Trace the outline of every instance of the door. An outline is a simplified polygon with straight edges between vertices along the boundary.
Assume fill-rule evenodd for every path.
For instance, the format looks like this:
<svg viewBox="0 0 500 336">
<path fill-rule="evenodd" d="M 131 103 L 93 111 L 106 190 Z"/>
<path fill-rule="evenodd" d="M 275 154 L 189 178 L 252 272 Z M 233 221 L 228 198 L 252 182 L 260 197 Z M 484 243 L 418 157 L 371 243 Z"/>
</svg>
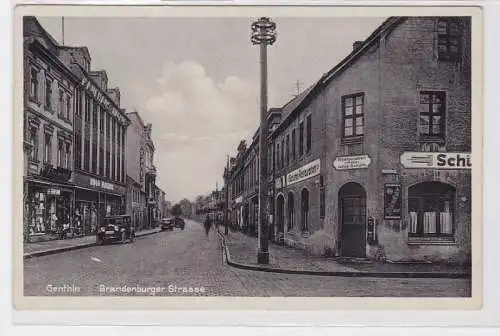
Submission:
<svg viewBox="0 0 500 336">
<path fill-rule="evenodd" d="M 277 199 L 277 221 L 278 239 L 280 242 L 283 241 L 284 237 L 284 197 L 280 194 Z"/>
<path fill-rule="evenodd" d="M 363 188 L 359 185 L 351 183 L 343 187 L 340 192 L 340 202 L 339 206 L 340 210 L 340 217 L 342 225 L 341 232 L 341 252 L 342 256 L 353 257 L 366 257 L 366 199 Z"/>
</svg>

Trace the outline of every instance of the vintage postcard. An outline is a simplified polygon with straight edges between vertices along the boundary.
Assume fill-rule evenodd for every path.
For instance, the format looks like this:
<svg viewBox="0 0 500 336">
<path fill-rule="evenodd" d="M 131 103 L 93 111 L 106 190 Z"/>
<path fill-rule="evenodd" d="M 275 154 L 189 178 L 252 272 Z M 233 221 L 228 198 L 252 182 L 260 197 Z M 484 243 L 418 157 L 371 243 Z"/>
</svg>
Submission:
<svg viewBox="0 0 500 336">
<path fill-rule="evenodd" d="M 482 304 L 482 31 L 482 10 L 474 7 L 336 7 L 180 6 L 60 6 L 28 5 L 15 8 L 15 132 L 14 303 L 17 310 L 126 309 L 231 309 L 306 310 L 345 309 L 479 309 Z"/>
</svg>

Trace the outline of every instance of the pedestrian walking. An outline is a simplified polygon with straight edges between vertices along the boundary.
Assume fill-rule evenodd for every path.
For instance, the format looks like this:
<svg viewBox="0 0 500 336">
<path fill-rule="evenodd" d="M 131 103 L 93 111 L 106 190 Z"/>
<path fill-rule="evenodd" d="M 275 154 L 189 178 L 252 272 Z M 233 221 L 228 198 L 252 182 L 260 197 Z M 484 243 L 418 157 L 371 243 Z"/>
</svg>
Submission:
<svg viewBox="0 0 500 336">
<path fill-rule="evenodd" d="M 204 222 L 204 226 L 206 235 L 208 237 L 212 224 L 212 219 L 211 219 L 209 214 L 207 214 Z"/>
</svg>

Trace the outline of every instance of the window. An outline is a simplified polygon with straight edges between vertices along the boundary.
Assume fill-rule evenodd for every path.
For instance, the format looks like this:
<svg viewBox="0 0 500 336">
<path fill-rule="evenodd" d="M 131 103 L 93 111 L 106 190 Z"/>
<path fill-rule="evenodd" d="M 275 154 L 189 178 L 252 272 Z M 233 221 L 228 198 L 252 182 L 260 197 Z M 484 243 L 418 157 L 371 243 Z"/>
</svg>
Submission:
<svg viewBox="0 0 500 336">
<path fill-rule="evenodd" d="M 70 120 L 71 114 L 71 99 L 69 95 L 67 95 L 66 98 L 66 117 L 69 121 Z"/>
<path fill-rule="evenodd" d="M 51 163 L 51 158 L 52 150 L 51 152 L 52 142 L 52 135 L 46 133 L 45 135 L 44 150 L 44 162 L 49 163 Z"/>
<path fill-rule="evenodd" d="M 71 169 L 71 144 L 69 143 L 65 143 L 65 148 L 66 156 L 65 154 L 66 161 L 65 166 L 67 169 Z"/>
<path fill-rule="evenodd" d="M 86 124 L 88 125 L 90 122 L 90 102 L 91 100 L 89 96 L 87 95 L 85 95 L 85 112 L 84 119 Z"/>
<path fill-rule="evenodd" d="M 312 137 L 312 130 L 311 119 L 311 115 L 308 115 L 306 119 L 306 153 L 309 153 L 311 149 Z"/>
<path fill-rule="evenodd" d="M 47 109 L 51 110 L 52 108 L 52 82 L 50 79 L 46 79 L 45 96 L 45 105 Z"/>
<path fill-rule="evenodd" d="M 284 143 L 284 139 L 282 139 L 281 144 L 281 152 L 280 159 L 281 167 L 282 169 L 285 165 L 284 146 L 285 148 Z"/>
<path fill-rule="evenodd" d="M 351 95 L 342 97 L 343 137 L 344 138 L 349 138 L 364 136 L 364 95 L 362 92 L 361 94 Z"/>
<path fill-rule="evenodd" d="M 459 22 L 456 18 L 440 18 L 437 23 L 437 29 L 438 41 L 437 45 L 438 49 L 438 59 L 445 61 L 458 61 L 460 56 L 460 51 L 461 47 L 460 43 L 461 39 L 461 30 Z"/>
<path fill-rule="evenodd" d="M 35 69 L 31 69 L 30 84 L 30 98 L 31 98 L 36 101 L 38 101 L 38 71 Z"/>
<path fill-rule="evenodd" d="M 63 102 L 64 97 L 64 93 L 62 89 L 59 89 L 58 96 L 58 112 L 60 116 L 65 116 L 64 105 L 64 100 Z"/>
<path fill-rule="evenodd" d="M 35 127 L 31 127 L 30 130 L 30 135 L 31 143 L 33 146 L 31 153 L 31 160 L 34 161 L 38 161 L 39 139 L 38 141 L 38 129 Z"/>
<path fill-rule="evenodd" d="M 304 127 L 303 122 L 300 122 L 299 125 L 299 156 L 300 158 L 303 154 L 304 153 L 303 148 L 304 129 Z"/>
<path fill-rule="evenodd" d="M 76 98 L 75 107 L 75 114 L 80 117 L 81 115 L 81 93 L 78 91 L 77 90 L 75 100 Z"/>
<path fill-rule="evenodd" d="M 59 167 L 63 167 L 64 156 L 63 149 L 63 142 L 62 140 L 58 140 L 57 160 L 57 166 Z"/>
<path fill-rule="evenodd" d="M 281 144 L 277 143 L 276 148 L 276 169 L 280 169 L 281 168 L 280 164 L 281 166 L 280 159 L 280 145 Z"/>
<path fill-rule="evenodd" d="M 452 237 L 454 232 L 454 219 L 455 189 L 451 186 L 447 184 L 438 182 L 425 182 L 416 185 L 409 188 L 408 195 L 408 209 L 409 237 L 420 237 Z"/>
<path fill-rule="evenodd" d="M 290 162 L 290 136 L 291 135 L 287 134 L 286 139 L 286 160 L 287 166 Z"/>
<path fill-rule="evenodd" d="M 420 136 L 436 137 L 440 138 L 444 138 L 445 112 L 446 105 L 445 98 L 445 92 L 420 91 L 419 118 L 419 132 Z"/>
<path fill-rule="evenodd" d="M 291 147 L 292 161 L 294 161 L 296 157 L 296 130 L 294 129 L 293 128 L 292 133 Z"/>
</svg>

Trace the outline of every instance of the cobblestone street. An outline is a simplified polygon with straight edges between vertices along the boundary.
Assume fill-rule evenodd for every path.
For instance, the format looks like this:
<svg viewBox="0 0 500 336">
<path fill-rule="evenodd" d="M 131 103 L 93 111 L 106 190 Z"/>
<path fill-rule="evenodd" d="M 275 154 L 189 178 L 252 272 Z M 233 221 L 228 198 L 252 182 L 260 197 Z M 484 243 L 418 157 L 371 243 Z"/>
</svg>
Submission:
<svg viewBox="0 0 500 336">
<path fill-rule="evenodd" d="M 131 287 L 162 287 L 167 289 L 161 295 L 253 296 L 314 296 L 351 297 L 360 296 L 453 297 L 466 297 L 471 295 L 471 281 L 467 279 L 401 279 L 359 278 L 282 274 L 236 269 L 223 263 L 220 241 L 214 230 L 207 239 L 199 223 L 187 221 L 186 230 L 167 231 L 138 238 L 133 244 L 96 246 L 50 255 L 26 259 L 24 267 L 24 294 L 28 296 L 67 295 L 67 293 L 53 291 L 53 287 L 74 286 L 79 288 L 78 292 L 70 295 L 152 295 L 134 292 L 130 293 L 106 292 L 102 288 Z M 196 289 L 204 288 L 204 292 L 193 294 L 183 294 L 182 289 L 190 287 Z"/>
</svg>

